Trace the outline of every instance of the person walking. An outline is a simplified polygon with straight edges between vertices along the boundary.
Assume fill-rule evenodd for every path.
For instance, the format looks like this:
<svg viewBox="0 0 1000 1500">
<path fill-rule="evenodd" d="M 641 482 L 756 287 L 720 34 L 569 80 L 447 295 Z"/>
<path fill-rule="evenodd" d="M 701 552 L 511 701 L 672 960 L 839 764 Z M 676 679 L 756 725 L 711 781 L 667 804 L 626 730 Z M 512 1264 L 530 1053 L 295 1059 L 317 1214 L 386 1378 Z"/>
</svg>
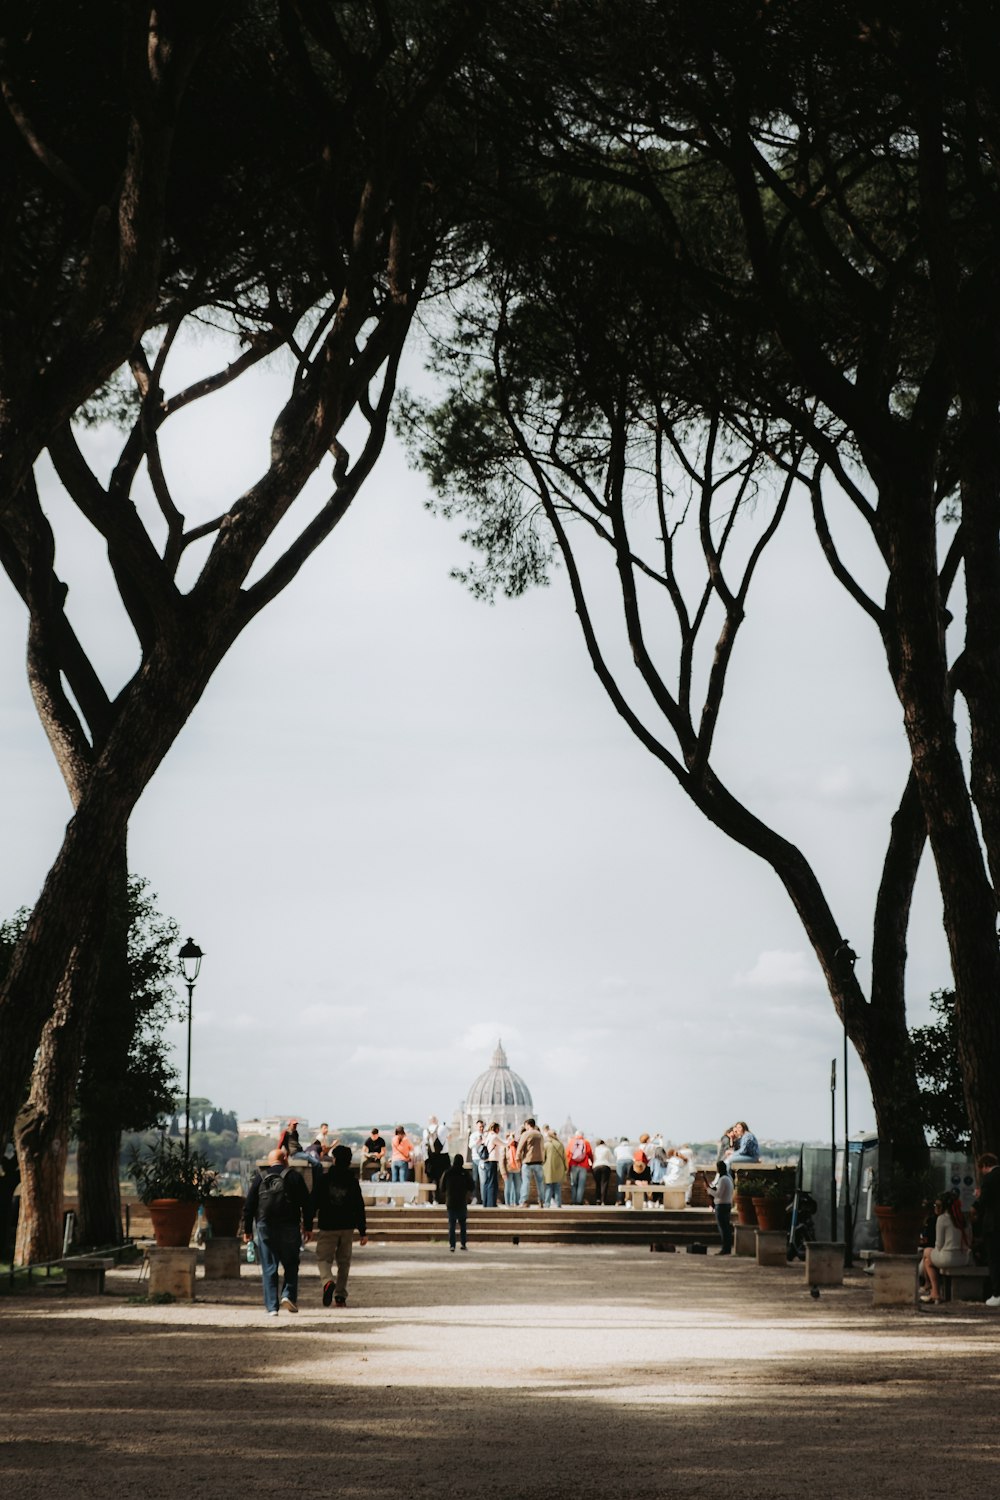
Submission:
<svg viewBox="0 0 1000 1500">
<path fill-rule="evenodd" d="M 546 1206 L 562 1208 L 562 1189 L 567 1170 L 567 1155 L 562 1142 L 554 1131 L 545 1126 L 545 1134 L 543 1164 L 543 1177 Z"/>
<path fill-rule="evenodd" d="M 517 1159 L 521 1169 L 521 1202 L 523 1206 L 528 1207 L 531 1182 L 534 1177 L 539 1207 L 543 1206 L 544 1186 L 542 1166 L 544 1158 L 544 1145 L 543 1138 L 533 1117 L 527 1117 L 518 1144 Z"/>
<path fill-rule="evenodd" d="M 449 1249 L 454 1252 L 456 1248 L 456 1233 L 460 1241 L 461 1251 L 467 1250 L 467 1212 L 471 1186 L 469 1176 L 466 1171 L 463 1154 L 457 1153 L 453 1157 L 451 1166 L 446 1169 L 441 1178 L 441 1184 L 448 1216 Z"/>
<path fill-rule="evenodd" d="M 717 1174 L 707 1189 L 713 1201 L 716 1220 L 720 1235 L 721 1247 L 717 1254 L 721 1256 L 728 1256 L 732 1253 L 733 1235 L 731 1221 L 733 1198 L 733 1181 L 725 1161 L 720 1159 L 717 1163 Z"/>
<path fill-rule="evenodd" d="M 317 1225 L 315 1240 L 317 1264 L 323 1287 L 322 1296 L 323 1307 L 329 1307 L 333 1301 L 339 1307 L 346 1306 L 348 1280 L 352 1258 L 354 1232 L 358 1232 L 360 1245 L 367 1245 L 366 1212 L 359 1182 L 351 1168 L 352 1154 L 350 1146 L 337 1145 L 332 1148 L 332 1167 L 320 1173 L 314 1192 L 314 1214 Z M 334 1260 L 336 1264 L 336 1280 L 333 1276 Z"/>
<path fill-rule="evenodd" d="M 567 1143 L 566 1154 L 569 1172 L 571 1199 L 572 1204 L 578 1206 L 584 1204 L 585 1198 L 588 1172 L 592 1167 L 594 1159 L 593 1147 L 582 1131 L 577 1130 Z"/>
<path fill-rule="evenodd" d="M 312 1236 L 313 1212 L 311 1195 L 299 1170 L 288 1165 L 287 1150 L 277 1147 L 269 1153 L 266 1167 L 258 1168 L 246 1196 L 243 1218 L 243 1239 L 246 1244 L 254 1237 L 261 1267 L 263 1298 L 267 1317 L 278 1318 L 279 1304 L 291 1313 L 297 1313 L 298 1279 L 301 1248 Z M 279 1265 L 283 1273 L 279 1299 Z"/>
</svg>

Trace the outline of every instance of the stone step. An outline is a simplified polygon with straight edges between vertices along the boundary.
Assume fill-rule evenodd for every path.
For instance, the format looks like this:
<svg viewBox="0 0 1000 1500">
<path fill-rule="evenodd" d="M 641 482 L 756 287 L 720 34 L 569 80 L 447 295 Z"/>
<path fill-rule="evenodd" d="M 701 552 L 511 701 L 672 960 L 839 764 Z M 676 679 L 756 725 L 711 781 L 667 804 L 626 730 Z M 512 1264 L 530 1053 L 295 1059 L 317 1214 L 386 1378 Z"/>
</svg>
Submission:
<svg viewBox="0 0 1000 1500">
<path fill-rule="evenodd" d="M 515 1237 L 523 1244 L 630 1244 L 666 1241 L 682 1246 L 695 1241 L 708 1242 L 716 1236 L 714 1217 L 709 1211 L 694 1209 L 678 1211 L 663 1210 L 527 1209 L 505 1209 L 487 1210 L 471 1206 L 468 1215 L 468 1235 L 480 1243 L 510 1243 Z M 369 1236 L 382 1242 L 415 1243 L 443 1240 L 447 1237 L 447 1216 L 444 1208 L 369 1209 L 367 1220 Z"/>
</svg>

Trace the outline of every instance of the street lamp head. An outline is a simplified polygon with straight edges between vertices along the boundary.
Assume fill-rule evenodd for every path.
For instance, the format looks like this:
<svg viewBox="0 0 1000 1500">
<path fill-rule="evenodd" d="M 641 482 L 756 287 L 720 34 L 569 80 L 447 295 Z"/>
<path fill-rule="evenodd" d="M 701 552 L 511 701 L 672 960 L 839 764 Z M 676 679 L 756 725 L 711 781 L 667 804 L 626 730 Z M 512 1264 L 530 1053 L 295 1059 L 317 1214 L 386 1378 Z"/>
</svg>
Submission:
<svg viewBox="0 0 1000 1500">
<path fill-rule="evenodd" d="M 180 950 L 178 956 L 182 973 L 186 983 L 190 985 L 194 984 L 198 977 L 203 956 L 202 950 L 189 937 Z"/>
</svg>

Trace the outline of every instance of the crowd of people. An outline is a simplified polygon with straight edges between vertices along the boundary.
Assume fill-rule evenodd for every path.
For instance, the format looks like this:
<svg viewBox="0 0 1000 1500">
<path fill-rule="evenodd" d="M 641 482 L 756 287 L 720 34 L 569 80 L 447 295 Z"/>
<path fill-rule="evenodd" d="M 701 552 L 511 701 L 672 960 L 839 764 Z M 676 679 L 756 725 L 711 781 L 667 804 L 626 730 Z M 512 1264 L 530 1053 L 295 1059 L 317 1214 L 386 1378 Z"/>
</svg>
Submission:
<svg viewBox="0 0 1000 1500">
<path fill-rule="evenodd" d="M 553 1129 L 528 1118 L 519 1132 L 502 1132 L 497 1122 L 477 1121 L 468 1138 L 467 1152 L 448 1153 L 433 1115 L 419 1140 L 414 1140 L 400 1124 L 387 1142 L 376 1125 L 362 1144 L 359 1173 L 351 1147 L 331 1138 L 325 1123 L 307 1147 L 301 1147 L 296 1120 L 292 1120 L 252 1180 L 244 1203 L 243 1240 L 255 1243 L 261 1266 L 264 1304 L 268 1317 L 297 1312 L 299 1262 L 302 1248 L 315 1235 L 323 1305 L 345 1307 L 355 1234 L 364 1246 L 368 1233 L 361 1181 L 376 1175 L 397 1182 L 410 1180 L 420 1164 L 447 1212 L 450 1251 L 467 1249 L 467 1212 L 471 1200 L 496 1209 L 502 1192 L 505 1206 L 528 1206 L 533 1197 L 539 1207 L 561 1208 L 564 1185 L 568 1181 L 571 1204 L 583 1204 L 591 1174 L 596 1204 L 624 1204 L 626 1184 L 665 1184 L 689 1189 L 694 1172 L 691 1148 L 666 1146 L 661 1136 L 642 1133 L 635 1144 L 624 1136 L 614 1145 L 602 1138 L 592 1142 L 578 1129 L 564 1143 Z M 976 1254 L 989 1269 L 988 1306 L 1000 1308 L 1000 1166 L 995 1155 L 987 1153 L 978 1157 L 979 1185 L 969 1221 L 957 1193 L 944 1191 L 934 1202 L 921 1238 L 922 1300 L 933 1305 L 941 1301 L 940 1270 L 970 1264 Z M 733 1167 L 760 1159 L 758 1142 L 743 1120 L 722 1133 L 714 1178 L 709 1186 L 720 1238 L 719 1255 L 732 1255 Z M 294 1157 L 320 1168 L 306 1176 L 292 1167 Z"/>
</svg>

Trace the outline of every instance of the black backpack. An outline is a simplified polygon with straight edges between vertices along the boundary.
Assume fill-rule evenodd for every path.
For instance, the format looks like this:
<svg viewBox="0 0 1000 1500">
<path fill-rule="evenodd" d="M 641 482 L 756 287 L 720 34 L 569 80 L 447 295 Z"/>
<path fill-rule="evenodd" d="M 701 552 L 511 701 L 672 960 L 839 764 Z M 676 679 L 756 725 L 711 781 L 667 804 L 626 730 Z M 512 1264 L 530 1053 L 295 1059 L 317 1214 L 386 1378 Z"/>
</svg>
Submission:
<svg viewBox="0 0 1000 1500">
<path fill-rule="evenodd" d="M 257 1217 L 265 1223 L 271 1223 L 287 1221 L 293 1217 L 293 1210 L 286 1189 L 285 1180 L 291 1169 L 287 1167 L 279 1172 L 261 1173 L 259 1192 Z"/>
</svg>

